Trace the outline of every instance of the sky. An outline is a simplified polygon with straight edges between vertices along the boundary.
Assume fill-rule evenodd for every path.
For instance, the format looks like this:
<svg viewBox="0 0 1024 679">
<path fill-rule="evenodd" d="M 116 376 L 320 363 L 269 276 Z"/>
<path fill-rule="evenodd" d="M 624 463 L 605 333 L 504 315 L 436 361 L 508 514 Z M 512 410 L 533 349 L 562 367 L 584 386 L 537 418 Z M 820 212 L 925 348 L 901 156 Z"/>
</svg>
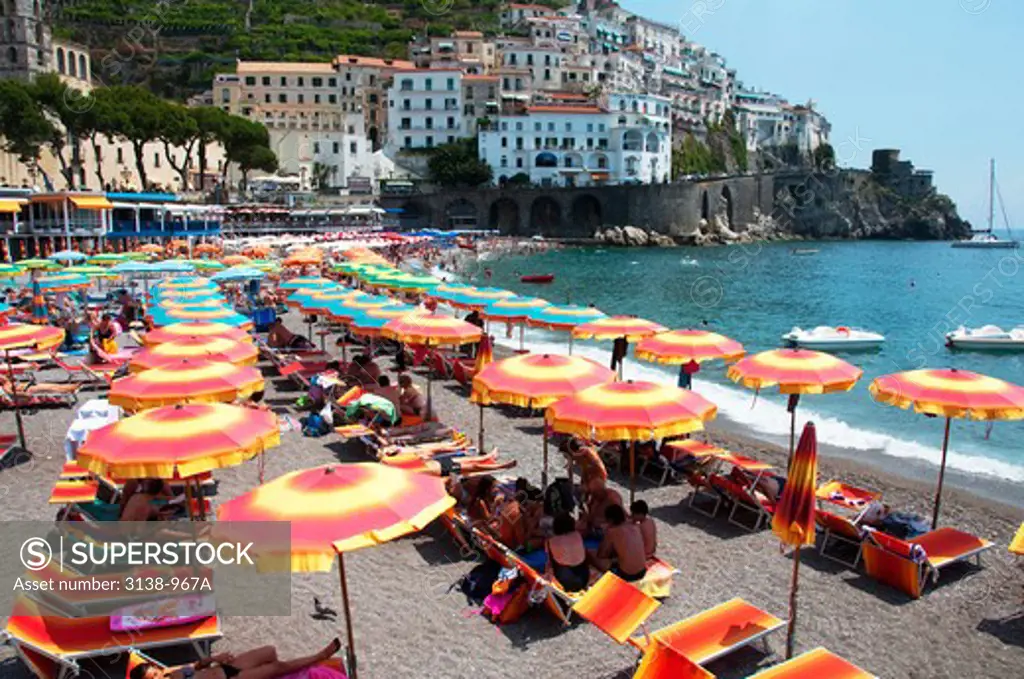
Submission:
<svg viewBox="0 0 1024 679">
<path fill-rule="evenodd" d="M 832 124 L 831 140 L 841 164 L 868 168 L 873 148 L 897 148 L 920 169 L 934 170 L 936 188 L 954 198 L 961 216 L 983 229 L 988 213 L 988 161 L 996 158 L 997 180 L 1012 227 L 1024 227 L 1024 138 L 1018 116 L 1024 109 L 1024 87 L 1020 86 L 1024 64 L 1024 0 L 707 0 L 619 0 L 622 7 L 657 21 L 680 27 L 685 37 L 721 54 L 745 85 L 775 92 L 798 104 L 813 98 Z M 996 229 L 1003 224 L 997 206 Z"/>
</svg>

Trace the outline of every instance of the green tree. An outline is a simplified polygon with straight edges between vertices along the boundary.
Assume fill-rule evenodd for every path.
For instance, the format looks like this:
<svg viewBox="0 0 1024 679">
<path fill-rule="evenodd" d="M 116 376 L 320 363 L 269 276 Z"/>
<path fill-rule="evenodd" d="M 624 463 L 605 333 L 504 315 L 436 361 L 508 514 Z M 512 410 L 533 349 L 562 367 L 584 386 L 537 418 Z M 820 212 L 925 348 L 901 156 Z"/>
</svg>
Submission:
<svg viewBox="0 0 1024 679">
<path fill-rule="evenodd" d="M 493 171 L 490 165 L 478 157 L 477 141 L 475 137 L 436 147 L 433 151 L 428 162 L 431 181 L 441 186 L 452 187 L 463 185 L 473 187 L 490 182 L 493 177 Z"/>
<path fill-rule="evenodd" d="M 207 163 L 207 151 L 209 144 L 213 143 L 221 137 L 229 123 L 230 115 L 219 108 L 210 106 L 205 106 L 187 109 L 195 123 L 197 131 L 197 158 L 199 165 L 199 186 L 201 190 L 205 190 Z"/>
<path fill-rule="evenodd" d="M 813 165 L 816 169 L 826 171 L 835 168 L 835 153 L 834 149 L 828 142 L 819 144 L 814 150 L 812 156 Z"/>
<path fill-rule="evenodd" d="M 54 155 L 58 160 L 68 188 L 74 190 L 81 175 L 81 140 L 84 135 L 85 117 L 92 104 L 89 95 L 68 86 L 54 73 L 40 74 L 33 83 L 31 91 L 45 114 L 53 123 L 53 133 L 48 143 Z M 65 154 L 70 146 L 70 158 Z"/>
<path fill-rule="evenodd" d="M 43 145 L 48 143 L 57 132 L 53 124 L 46 116 L 30 88 L 20 81 L 5 79 L 0 81 L 0 134 L 3 150 L 17 156 L 19 160 L 27 164 L 34 173 L 38 165 Z"/>
<path fill-rule="evenodd" d="M 266 145 L 250 145 L 240 150 L 236 160 L 242 175 L 240 185 L 240 190 L 245 191 L 247 187 L 249 171 L 258 170 L 266 172 L 275 172 L 278 168 L 278 160 L 275 153 Z"/>
<path fill-rule="evenodd" d="M 189 184 L 188 179 L 193 151 L 199 140 L 199 130 L 195 119 L 189 112 L 187 107 L 174 103 L 168 103 L 162 110 L 162 117 L 159 138 L 163 145 L 165 158 L 174 170 L 179 174 L 181 190 L 186 190 Z M 176 160 L 174 151 L 175 147 L 184 151 L 180 161 Z"/>
<path fill-rule="evenodd" d="M 93 155 L 96 160 L 93 170 L 101 187 L 105 186 L 106 180 L 100 160 L 103 139 L 112 144 L 117 141 L 122 131 L 128 124 L 127 118 L 128 113 L 115 98 L 116 93 L 105 87 L 97 87 L 90 94 L 90 106 L 85 112 L 81 121 L 83 135 L 87 137 L 93 150 Z"/>
<path fill-rule="evenodd" d="M 150 186 L 144 162 L 144 153 L 146 144 L 157 141 L 162 137 L 167 117 L 166 111 L 170 104 L 143 88 L 136 86 L 112 86 L 109 94 L 127 113 L 120 121 L 118 135 L 128 141 L 132 147 L 141 190 L 145 190 Z"/>
<path fill-rule="evenodd" d="M 232 163 L 238 164 L 243 174 L 243 184 L 249 170 L 268 166 L 270 157 L 274 157 L 274 166 L 276 170 L 276 158 L 269 146 L 269 136 L 267 130 L 263 125 L 239 116 L 229 115 L 218 137 L 225 151 L 225 162 L 222 168 L 222 182 L 226 182 L 228 166 Z"/>
</svg>

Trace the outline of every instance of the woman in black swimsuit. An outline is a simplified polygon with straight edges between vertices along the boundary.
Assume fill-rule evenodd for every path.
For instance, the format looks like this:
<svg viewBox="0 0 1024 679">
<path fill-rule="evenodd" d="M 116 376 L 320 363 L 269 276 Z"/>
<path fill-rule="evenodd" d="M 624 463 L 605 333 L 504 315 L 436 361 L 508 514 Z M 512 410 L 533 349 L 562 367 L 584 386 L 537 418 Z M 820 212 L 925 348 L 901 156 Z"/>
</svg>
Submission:
<svg viewBox="0 0 1024 679">
<path fill-rule="evenodd" d="M 586 561 L 586 552 L 581 535 L 576 531 L 576 523 L 572 516 L 566 513 L 560 513 L 554 517 L 553 526 L 554 537 L 550 538 L 545 544 L 551 574 L 567 592 L 577 592 L 585 589 L 589 583 L 590 569 Z M 555 557 L 555 551 L 575 553 L 579 555 L 579 561 L 574 564 L 560 563 Z M 560 542 L 558 550 L 552 548 L 552 542 Z"/>
<path fill-rule="evenodd" d="M 171 668 L 163 668 L 151 663 L 143 663 L 133 668 L 129 674 L 130 679 L 276 679 L 327 660 L 338 652 L 341 647 L 340 640 L 336 638 L 317 654 L 289 661 L 282 661 L 277 658 L 276 648 L 269 646 L 258 648 L 236 656 L 229 653 L 218 654 L 192 664 Z"/>
</svg>

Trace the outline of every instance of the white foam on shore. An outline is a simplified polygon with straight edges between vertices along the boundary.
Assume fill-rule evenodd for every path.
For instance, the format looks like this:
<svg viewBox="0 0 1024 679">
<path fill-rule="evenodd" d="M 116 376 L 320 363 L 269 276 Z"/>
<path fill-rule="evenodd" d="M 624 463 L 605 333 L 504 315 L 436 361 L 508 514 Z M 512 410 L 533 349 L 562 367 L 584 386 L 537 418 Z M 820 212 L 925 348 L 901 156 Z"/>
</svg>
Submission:
<svg viewBox="0 0 1024 679">
<path fill-rule="evenodd" d="M 824 415 L 801 403 L 797 411 L 798 428 L 810 419 L 815 422 L 820 442 L 836 448 L 880 454 L 896 458 L 919 460 L 938 466 L 940 459 L 941 430 L 936 428 L 936 445 L 930 446 L 854 426 L 840 419 Z M 752 391 L 696 378 L 693 388 L 718 406 L 719 416 L 748 428 L 753 436 L 777 444 L 788 443 L 790 417 L 782 400 L 760 396 L 755 400 Z M 959 452 L 951 447 L 947 459 L 948 468 L 1018 482 L 1024 481 L 1024 467 L 982 456 Z M 641 362 L 630 357 L 624 365 L 624 378 L 631 379 L 676 383 L 677 371 L 674 367 L 662 367 Z M 568 347 L 568 335 L 527 329 L 524 347 L 535 353 L 566 354 Z M 609 359 L 608 348 L 593 344 L 576 342 L 572 354 L 587 357 L 605 365 Z M 490 329 L 498 345 L 518 350 L 518 328 L 508 340 L 503 335 L 504 324 L 496 324 Z"/>
</svg>

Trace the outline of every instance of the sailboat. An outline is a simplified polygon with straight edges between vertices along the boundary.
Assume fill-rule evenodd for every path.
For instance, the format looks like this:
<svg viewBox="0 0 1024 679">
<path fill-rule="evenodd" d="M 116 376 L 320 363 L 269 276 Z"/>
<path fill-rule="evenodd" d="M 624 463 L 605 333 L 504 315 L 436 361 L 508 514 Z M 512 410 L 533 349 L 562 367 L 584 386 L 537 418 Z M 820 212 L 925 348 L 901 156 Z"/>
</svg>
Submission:
<svg viewBox="0 0 1024 679">
<path fill-rule="evenodd" d="M 974 231 L 971 238 L 967 240 L 952 242 L 952 248 L 982 248 L 986 249 L 1017 248 L 1020 242 L 1011 238 L 1000 238 L 993 233 L 995 199 L 998 191 L 995 179 L 995 161 L 993 158 L 990 162 L 989 205 L 988 230 Z M 1004 223 L 1009 236 L 1010 230 L 1001 196 L 999 195 L 1000 206 L 1003 213 Z"/>
</svg>

